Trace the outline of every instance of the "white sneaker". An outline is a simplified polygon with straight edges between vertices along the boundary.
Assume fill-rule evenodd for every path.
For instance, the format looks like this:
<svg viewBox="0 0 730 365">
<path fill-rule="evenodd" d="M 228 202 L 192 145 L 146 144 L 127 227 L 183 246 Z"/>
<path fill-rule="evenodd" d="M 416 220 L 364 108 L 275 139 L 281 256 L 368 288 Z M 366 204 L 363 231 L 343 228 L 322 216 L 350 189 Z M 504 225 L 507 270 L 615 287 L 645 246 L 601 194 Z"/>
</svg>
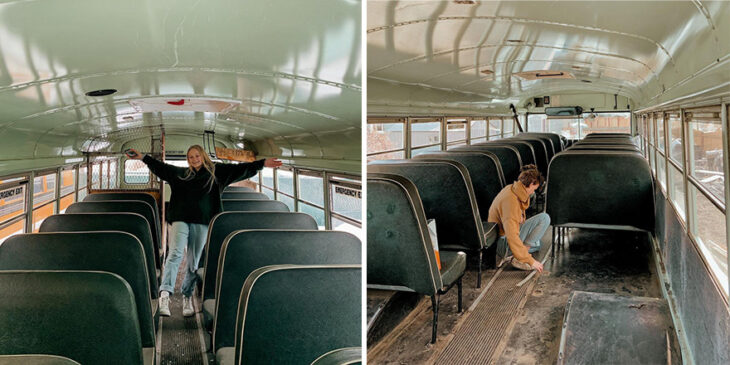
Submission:
<svg viewBox="0 0 730 365">
<path fill-rule="evenodd" d="M 162 296 L 159 298 L 159 302 L 158 311 L 160 316 L 170 316 L 171 314 L 169 307 L 169 304 L 170 300 L 169 296 Z"/>
<path fill-rule="evenodd" d="M 195 310 L 193 305 L 192 298 L 187 297 L 183 296 L 183 316 L 185 317 L 189 317 L 194 315 L 195 314 Z"/>
</svg>

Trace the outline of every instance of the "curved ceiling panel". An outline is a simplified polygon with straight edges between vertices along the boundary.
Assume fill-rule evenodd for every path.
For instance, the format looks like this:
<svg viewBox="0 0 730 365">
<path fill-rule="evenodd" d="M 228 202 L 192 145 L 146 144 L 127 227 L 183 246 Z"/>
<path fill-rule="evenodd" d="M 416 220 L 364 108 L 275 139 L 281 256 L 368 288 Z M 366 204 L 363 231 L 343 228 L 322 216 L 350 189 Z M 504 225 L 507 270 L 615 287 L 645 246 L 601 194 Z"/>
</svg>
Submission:
<svg viewBox="0 0 730 365">
<path fill-rule="evenodd" d="M 54 157 L 59 154 L 79 154 L 79 147 L 100 139 L 130 138 L 129 132 L 149 125 L 194 135 L 213 129 L 217 137 L 227 141 L 279 139 L 289 136 L 361 127 L 361 2 L 352 0 L 280 1 L 189 0 L 127 1 L 101 0 L 60 0 L 56 1 L 8 1 L 0 4 L 0 109 L 1 159 Z M 161 97 L 176 100 L 211 99 L 234 102 L 238 106 L 225 113 L 193 111 L 183 105 L 173 111 L 140 113 L 129 102 Z M 87 97 L 86 92 L 100 89 L 116 89 L 117 93 L 102 97 Z M 321 151 L 324 146 L 313 145 L 306 150 Z M 329 158 L 319 153 L 312 158 Z M 316 143 L 315 137 L 305 143 Z"/>
<path fill-rule="evenodd" d="M 421 88 L 419 94 L 432 96 L 422 99 L 410 98 L 411 105 L 428 104 L 433 99 L 462 94 L 464 108 L 475 95 L 483 99 L 471 105 L 473 111 L 482 112 L 487 101 L 504 107 L 509 104 L 524 105 L 524 101 L 547 92 L 562 93 L 599 92 L 626 96 L 642 105 L 661 102 L 714 86 L 698 80 L 701 73 L 715 75 L 715 82 L 730 78 L 728 27 L 721 19 L 730 17 L 730 3 L 719 1 L 642 1 L 623 2 L 601 1 L 580 2 L 540 1 L 500 1 L 466 4 L 453 1 L 367 2 L 368 83 L 376 81 L 395 89 L 402 87 Z M 515 74 L 528 71 L 545 71 L 571 74 L 570 78 L 525 80 Z M 398 110 L 384 104 L 386 98 L 368 92 L 368 110 Z M 386 88 L 377 88 L 387 94 L 400 93 Z"/>
</svg>

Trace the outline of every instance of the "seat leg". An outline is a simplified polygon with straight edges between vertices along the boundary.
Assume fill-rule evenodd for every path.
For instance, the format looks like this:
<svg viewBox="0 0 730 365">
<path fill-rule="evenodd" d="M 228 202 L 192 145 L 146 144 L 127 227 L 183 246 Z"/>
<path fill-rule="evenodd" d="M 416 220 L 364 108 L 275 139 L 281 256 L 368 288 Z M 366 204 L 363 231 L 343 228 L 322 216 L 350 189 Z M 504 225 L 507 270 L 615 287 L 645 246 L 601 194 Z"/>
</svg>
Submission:
<svg viewBox="0 0 730 365">
<path fill-rule="evenodd" d="M 458 312 L 461 313 L 462 311 L 462 277 L 460 277 L 457 282 L 458 296 Z"/>
<path fill-rule="evenodd" d="M 438 313 L 439 303 L 439 296 L 440 295 L 436 294 L 432 296 L 431 297 L 433 313 L 432 336 L 431 340 L 431 344 L 434 344 L 436 342 L 437 332 Z"/>
<path fill-rule="evenodd" d="M 556 228 L 554 225 L 552 228 L 552 235 L 551 240 L 552 238 L 551 247 L 551 254 L 554 258 L 555 246 L 555 242 Z"/>
<path fill-rule="evenodd" d="M 478 267 L 478 273 L 477 284 L 477 288 L 479 288 L 481 287 L 482 267 L 483 255 L 483 251 L 484 250 L 480 249 L 478 255 L 479 260 Z"/>
</svg>

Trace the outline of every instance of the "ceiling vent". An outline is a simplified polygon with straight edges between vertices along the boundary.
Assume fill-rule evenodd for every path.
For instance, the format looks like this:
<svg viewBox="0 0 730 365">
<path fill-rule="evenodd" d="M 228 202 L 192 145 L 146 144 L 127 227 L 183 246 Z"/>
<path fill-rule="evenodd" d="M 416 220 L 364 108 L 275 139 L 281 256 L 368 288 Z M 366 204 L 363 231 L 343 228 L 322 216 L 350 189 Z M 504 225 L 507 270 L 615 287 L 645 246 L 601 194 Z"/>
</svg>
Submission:
<svg viewBox="0 0 730 365">
<path fill-rule="evenodd" d="M 203 98 L 166 98 L 158 97 L 156 98 L 149 98 L 130 100 L 129 103 L 136 111 L 144 113 L 151 112 L 180 111 L 226 113 L 236 108 L 242 103 L 239 101 L 234 101 L 217 99 Z"/>
<path fill-rule="evenodd" d="M 574 79 L 574 77 L 571 73 L 563 71 L 539 70 L 541 71 L 528 71 L 516 73 L 512 74 L 515 76 L 528 81 L 544 79 Z"/>
</svg>

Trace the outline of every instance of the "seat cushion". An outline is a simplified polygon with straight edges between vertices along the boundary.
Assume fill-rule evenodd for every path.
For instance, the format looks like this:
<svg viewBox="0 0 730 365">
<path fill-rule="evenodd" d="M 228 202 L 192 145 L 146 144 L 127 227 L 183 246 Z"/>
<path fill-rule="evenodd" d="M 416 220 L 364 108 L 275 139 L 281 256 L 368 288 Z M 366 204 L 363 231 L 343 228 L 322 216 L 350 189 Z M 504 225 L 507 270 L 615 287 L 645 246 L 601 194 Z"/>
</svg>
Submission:
<svg viewBox="0 0 730 365">
<path fill-rule="evenodd" d="M 497 241 L 499 234 L 499 229 L 497 223 L 490 222 L 486 222 L 482 222 L 485 238 L 485 247 L 489 247 Z"/>
<path fill-rule="evenodd" d="M 216 353 L 216 361 L 218 365 L 233 365 L 235 361 L 235 347 L 224 347 L 219 349 Z"/>
<path fill-rule="evenodd" d="M 440 254 L 442 266 L 440 271 L 444 287 L 448 287 L 460 278 L 464 273 L 466 265 L 466 253 L 459 251 L 456 252 L 452 251 L 442 251 Z"/>
<path fill-rule="evenodd" d="M 202 312 L 203 310 L 203 315 L 204 327 L 210 330 L 212 329 L 213 321 L 215 317 L 215 313 L 216 301 L 215 299 L 208 299 L 203 301 Z"/>
</svg>

